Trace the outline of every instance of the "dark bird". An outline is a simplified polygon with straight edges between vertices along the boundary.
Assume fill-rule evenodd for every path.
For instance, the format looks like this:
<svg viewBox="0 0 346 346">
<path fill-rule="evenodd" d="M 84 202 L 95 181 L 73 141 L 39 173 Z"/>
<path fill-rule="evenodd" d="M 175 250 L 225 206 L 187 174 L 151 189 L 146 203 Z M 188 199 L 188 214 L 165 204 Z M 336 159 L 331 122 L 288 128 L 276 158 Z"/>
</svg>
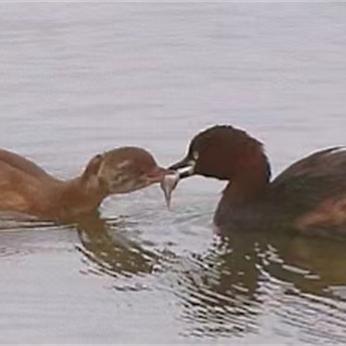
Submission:
<svg viewBox="0 0 346 346">
<path fill-rule="evenodd" d="M 272 181 L 269 161 L 264 151 L 262 143 L 241 130 L 230 126 L 214 126 L 197 134 L 190 143 L 187 154 L 182 160 L 172 165 L 169 169 L 174 170 L 175 174 L 168 174 L 161 185 L 169 202 L 171 194 L 179 180 L 194 175 L 200 175 L 228 181 L 214 215 L 214 223 L 221 232 L 236 230 L 289 229 L 312 235 L 321 234 L 346 235 L 346 150 L 342 147 L 335 147 L 316 152 L 291 165 Z"/>
</svg>

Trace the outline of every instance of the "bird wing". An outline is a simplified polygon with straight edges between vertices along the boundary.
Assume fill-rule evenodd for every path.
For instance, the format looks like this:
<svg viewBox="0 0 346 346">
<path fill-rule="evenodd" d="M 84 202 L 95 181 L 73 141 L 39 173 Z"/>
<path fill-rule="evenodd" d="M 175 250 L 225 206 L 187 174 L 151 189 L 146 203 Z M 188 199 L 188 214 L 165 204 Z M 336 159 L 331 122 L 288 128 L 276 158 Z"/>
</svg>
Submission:
<svg viewBox="0 0 346 346">
<path fill-rule="evenodd" d="M 334 147 L 317 152 L 302 159 L 293 164 L 285 170 L 273 180 L 269 194 L 272 201 L 277 201 L 278 208 L 284 212 L 283 217 L 287 218 L 287 214 L 298 220 L 302 220 L 305 216 L 309 215 L 309 221 L 330 223 L 332 218 L 334 223 L 346 223 L 346 147 Z"/>
</svg>

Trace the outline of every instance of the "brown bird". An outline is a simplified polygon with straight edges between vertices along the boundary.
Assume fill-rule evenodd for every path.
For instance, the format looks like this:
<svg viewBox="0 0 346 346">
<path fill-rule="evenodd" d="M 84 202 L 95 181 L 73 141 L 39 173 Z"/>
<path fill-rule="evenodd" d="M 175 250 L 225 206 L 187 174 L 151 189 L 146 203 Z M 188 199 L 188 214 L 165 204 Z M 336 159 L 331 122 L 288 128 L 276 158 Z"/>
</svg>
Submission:
<svg viewBox="0 0 346 346">
<path fill-rule="evenodd" d="M 179 162 L 172 165 L 169 169 L 176 170 L 176 175 L 168 174 L 162 184 L 168 203 L 172 192 L 179 180 L 194 175 L 200 175 L 228 181 L 214 215 L 214 223 L 223 234 L 235 229 L 240 230 L 288 229 L 310 234 L 346 235 L 346 150 L 342 147 L 331 148 L 314 153 L 293 164 L 272 181 L 270 166 L 262 144 L 242 130 L 229 126 L 214 126 L 196 135 L 190 143 L 186 157 Z"/>
<path fill-rule="evenodd" d="M 143 149 L 135 147 L 122 147 L 94 156 L 89 162 L 81 175 L 71 180 L 63 181 L 52 176 L 30 160 L 11 152 L 4 150 L 0 150 L 0 211 L 13 211 L 32 215 L 45 219 L 64 220 L 95 211 L 107 196 L 114 194 L 128 193 L 161 181 L 167 171 L 157 165 L 152 155 Z"/>
</svg>

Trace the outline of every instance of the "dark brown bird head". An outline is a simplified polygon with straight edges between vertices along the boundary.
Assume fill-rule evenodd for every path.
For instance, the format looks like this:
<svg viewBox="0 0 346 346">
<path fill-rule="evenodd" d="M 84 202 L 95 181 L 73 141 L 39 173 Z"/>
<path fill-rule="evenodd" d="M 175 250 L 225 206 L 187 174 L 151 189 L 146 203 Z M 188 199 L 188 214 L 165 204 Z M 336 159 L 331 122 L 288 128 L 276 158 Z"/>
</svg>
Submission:
<svg viewBox="0 0 346 346">
<path fill-rule="evenodd" d="M 162 185 L 167 200 L 170 200 L 170 195 L 179 180 L 194 175 L 201 175 L 207 177 L 213 177 L 222 180 L 239 180 L 247 177 L 254 176 L 254 172 L 263 175 L 264 179 L 268 181 L 270 177 L 270 168 L 261 143 L 243 131 L 230 126 L 214 126 L 201 132 L 194 137 L 190 143 L 186 156 L 180 161 L 170 166 L 169 169 L 175 171 L 175 185 L 172 181 L 172 174 L 167 175 Z"/>
</svg>

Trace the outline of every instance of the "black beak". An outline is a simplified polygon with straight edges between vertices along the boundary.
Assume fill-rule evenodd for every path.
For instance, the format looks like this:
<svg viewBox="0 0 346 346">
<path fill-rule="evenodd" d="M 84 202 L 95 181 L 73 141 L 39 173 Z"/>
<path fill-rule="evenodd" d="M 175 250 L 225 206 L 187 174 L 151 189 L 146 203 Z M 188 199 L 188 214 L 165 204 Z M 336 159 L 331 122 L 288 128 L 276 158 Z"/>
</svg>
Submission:
<svg viewBox="0 0 346 346">
<path fill-rule="evenodd" d="M 190 157 L 187 157 L 182 160 L 174 164 L 169 167 L 169 170 L 173 170 L 179 173 L 179 179 L 187 178 L 187 177 L 191 176 L 195 173 L 194 170 L 195 166 L 195 162 L 194 160 L 189 158 Z"/>
</svg>

